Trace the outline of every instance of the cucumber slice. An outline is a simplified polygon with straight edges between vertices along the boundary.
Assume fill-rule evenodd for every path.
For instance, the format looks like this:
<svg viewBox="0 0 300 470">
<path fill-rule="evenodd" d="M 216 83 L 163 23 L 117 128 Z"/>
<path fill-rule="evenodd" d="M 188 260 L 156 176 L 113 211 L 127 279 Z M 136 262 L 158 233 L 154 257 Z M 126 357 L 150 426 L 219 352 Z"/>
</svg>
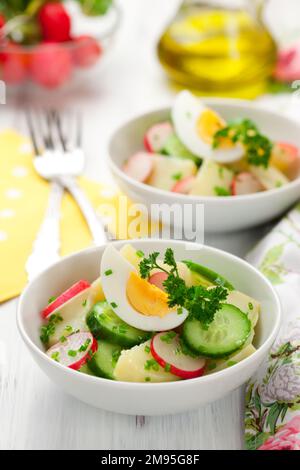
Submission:
<svg viewBox="0 0 300 470">
<path fill-rule="evenodd" d="M 194 161 L 197 166 L 200 166 L 202 160 L 197 156 L 191 153 L 180 140 L 177 136 L 176 134 L 171 134 L 165 143 L 161 153 L 171 156 L 187 159 Z"/>
<path fill-rule="evenodd" d="M 95 375 L 89 368 L 88 364 L 87 363 L 83 365 L 79 370 L 79 372 L 83 373 L 87 375 L 95 376 Z"/>
<path fill-rule="evenodd" d="M 196 319 L 187 319 L 183 326 L 183 338 L 189 348 L 197 353 L 208 357 L 221 358 L 229 355 L 241 348 L 245 343 L 251 332 L 251 323 L 246 315 L 236 307 L 230 304 L 223 304 L 221 309 L 217 312 L 213 321 L 209 326 L 208 329 L 204 329 L 201 323 Z"/>
<path fill-rule="evenodd" d="M 102 301 L 95 304 L 89 313 L 86 321 L 89 328 L 95 338 L 104 338 L 125 348 L 130 348 L 141 343 L 149 338 L 151 335 L 147 332 L 140 330 L 129 325 L 122 320 L 115 314 L 106 301 Z"/>
<path fill-rule="evenodd" d="M 196 282 L 198 281 L 201 286 L 208 287 L 214 285 L 219 285 L 224 287 L 231 291 L 234 290 L 234 286 L 228 281 L 224 277 L 210 269 L 197 263 L 195 263 L 189 260 L 182 260 L 187 266 L 195 275 L 194 277 Z"/>
<path fill-rule="evenodd" d="M 115 379 L 114 374 L 114 369 L 122 350 L 122 347 L 116 344 L 113 344 L 105 340 L 99 340 L 98 343 L 98 348 L 96 353 L 92 357 L 88 363 L 88 367 L 92 373 L 99 377 L 101 377 L 113 380 Z"/>
</svg>

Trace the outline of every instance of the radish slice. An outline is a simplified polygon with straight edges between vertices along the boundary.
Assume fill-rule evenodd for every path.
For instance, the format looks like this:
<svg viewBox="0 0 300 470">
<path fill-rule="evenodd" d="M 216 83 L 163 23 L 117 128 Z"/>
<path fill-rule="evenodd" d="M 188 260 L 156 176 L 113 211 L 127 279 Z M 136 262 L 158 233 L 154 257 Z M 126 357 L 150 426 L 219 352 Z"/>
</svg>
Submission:
<svg viewBox="0 0 300 470">
<path fill-rule="evenodd" d="M 97 342 L 90 332 L 80 332 L 73 334 L 67 338 L 62 342 L 61 341 L 50 348 L 46 353 L 49 357 L 63 365 L 69 368 L 76 370 L 80 369 L 88 360 L 90 351 L 94 353 L 97 351 L 98 346 Z"/>
<path fill-rule="evenodd" d="M 40 313 L 43 318 L 45 318 L 49 317 L 52 313 L 63 305 L 71 299 L 78 295 L 83 291 L 89 288 L 90 284 L 86 281 L 84 280 L 80 280 L 60 295 L 53 301 L 51 302 Z"/>
<path fill-rule="evenodd" d="M 130 177 L 140 182 L 143 182 L 147 180 L 151 173 L 153 168 L 153 162 L 151 153 L 142 152 L 138 152 L 129 158 L 123 168 L 124 172 Z"/>
<path fill-rule="evenodd" d="M 299 149 L 295 146 L 291 144 L 283 142 L 279 142 L 274 145 L 272 152 L 271 159 L 270 163 L 285 174 L 290 180 L 292 180 L 298 177 L 300 173 L 300 160 Z"/>
<path fill-rule="evenodd" d="M 158 272 L 150 276 L 149 281 L 150 283 L 154 285 L 160 289 L 164 291 L 165 290 L 165 286 L 164 288 L 163 283 L 168 277 L 167 273 L 163 272 Z"/>
<path fill-rule="evenodd" d="M 232 193 L 234 196 L 243 195 L 255 193 L 262 191 L 264 189 L 262 185 L 251 172 L 243 172 L 234 177 L 231 187 Z"/>
<path fill-rule="evenodd" d="M 152 153 L 159 153 L 163 148 L 165 143 L 170 135 L 174 133 L 173 126 L 168 122 L 163 122 L 165 123 L 160 123 L 153 126 L 148 130 L 144 138 L 144 145 L 146 150 Z"/>
<path fill-rule="evenodd" d="M 188 176 L 175 183 L 171 190 L 173 192 L 184 194 L 188 194 L 192 187 L 193 183 L 195 179 L 195 176 Z"/>
<path fill-rule="evenodd" d="M 150 347 L 152 356 L 163 368 L 169 367 L 169 371 L 173 374 L 182 378 L 187 379 L 198 377 L 203 375 L 206 362 L 203 357 L 196 358 L 183 354 L 178 335 L 173 332 L 162 332 L 157 334 L 152 338 Z"/>
</svg>

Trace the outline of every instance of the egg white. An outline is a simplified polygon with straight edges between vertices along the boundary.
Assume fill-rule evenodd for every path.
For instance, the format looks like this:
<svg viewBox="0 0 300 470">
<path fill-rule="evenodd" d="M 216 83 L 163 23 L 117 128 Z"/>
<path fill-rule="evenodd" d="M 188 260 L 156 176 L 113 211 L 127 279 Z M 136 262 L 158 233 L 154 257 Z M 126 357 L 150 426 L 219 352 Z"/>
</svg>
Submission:
<svg viewBox="0 0 300 470">
<path fill-rule="evenodd" d="M 178 137 L 189 150 L 194 154 L 204 159 L 213 160 L 220 163 L 228 163 L 236 161 L 242 158 L 244 154 L 244 148 L 239 144 L 237 144 L 233 147 L 229 149 L 215 149 L 209 144 L 203 141 L 198 133 L 196 124 L 202 112 L 209 108 L 202 103 L 202 102 L 189 92 L 185 90 L 177 94 L 172 110 L 172 120 Z"/>
<path fill-rule="evenodd" d="M 110 243 L 106 248 L 103 254 L 101 262 L 101 272 L 102 286 L 106 300 L 109 304 L 114 303 L 118 306 L 112 308 L 114 311 L 123 321 L 132 326 L 145 331 L 163 331 L 175 328 L 181 324 L 186 319 L 188 314 L 185 308 L 182 313 L 178 315 L 177 311 L 172 311 L 162 318 L 158 316 L 147 316 L 140 313 L 134 309 L 127 299 L 126 288 L 130 273 L 136 270 L 128 261 L 124 259 L 120 253 Z M 113 274 L 107 275 L 104 273 L 111 269 Z"/>
</svg>

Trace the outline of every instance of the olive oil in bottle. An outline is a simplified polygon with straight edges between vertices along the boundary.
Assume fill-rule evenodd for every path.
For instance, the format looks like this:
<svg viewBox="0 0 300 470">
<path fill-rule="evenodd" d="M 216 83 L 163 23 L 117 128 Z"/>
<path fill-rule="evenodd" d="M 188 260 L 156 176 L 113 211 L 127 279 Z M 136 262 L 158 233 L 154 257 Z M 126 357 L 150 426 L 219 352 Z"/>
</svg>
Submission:
<svg viewBox="0 0 300 470">
<path fill-rule="evenodd" d="M 181 86 L 193 89 L 202 94 L 252 98 L 264 92 L 266 88 L 266 84 L 273 71 L 276 58 L 276 46 L 261 18 L 262 0 L 213 0 L 209 1 L 193 0 L 185 0 L 176 16 L 163 34 L 158 45 L 158 56 L 168 75 Z"/>
</svg>

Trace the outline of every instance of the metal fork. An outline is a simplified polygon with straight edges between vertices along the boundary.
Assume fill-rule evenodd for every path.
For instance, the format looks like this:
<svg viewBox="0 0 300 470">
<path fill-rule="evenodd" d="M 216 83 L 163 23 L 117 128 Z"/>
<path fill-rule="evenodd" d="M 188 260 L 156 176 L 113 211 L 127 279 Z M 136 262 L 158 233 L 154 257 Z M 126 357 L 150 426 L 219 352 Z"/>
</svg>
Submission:
<svg viewBox="0 0 300 470">
<path fill-rule="evenodd" d="M 104 225 L 98 217 L 89 201 L 77 183 L 75 177 L 83 172 L 84 164 L 84 154 L 81 147 L 82 123 L 79 114 L 73 121 L 73 125 L 68 127 L 68 138 L 62 127 L 61 118 L 57 111 L 47 111 L 45 118 L 36 115 L 34 120 L 31 114 L 27 112 L 27 122 L 35 153 L 34 166 L 38 174 L 51 182 L 51 188 L 48 207 L 45 218 L 34 245 L 33 254 L 29 257 L 26 267 L 29 277 L 54 261 L 58 258 L 59 244 L 59 209 L 63 188 L 67 189 L 76 201 L 90 229 L 95 245 L 101 244 L 107 241 L 107 236 Z M 73 139 L 71 136 L 73 130 Z"/>
<path fill-rule="evenodd" d="M 33 245 L 33 250 L 26 263 L 25 267 L 29 281 L 45 268 L 59 259 L 60 239 L 60 214 L 61 202 L 64 190 L 62 186 L 57 182 L 53 181 L 50 186 L 50 190 L 47 209 L 44 218 Z M 44 121 L 46 129 L 40 132 L 40 136 L 39 140 L 44 149 L 53 148 L 51 137 L 50 127 L 51 119 L 51 112 L 47 111 L 39 116 L 40 122 Z M 37 159 L 41 154 L 38 145 L 38 140 L 33 125 L 31 114 L 27 111 L 26 116 L 27 125 L 30 135 L 35 156 Z"/>
</svg>

